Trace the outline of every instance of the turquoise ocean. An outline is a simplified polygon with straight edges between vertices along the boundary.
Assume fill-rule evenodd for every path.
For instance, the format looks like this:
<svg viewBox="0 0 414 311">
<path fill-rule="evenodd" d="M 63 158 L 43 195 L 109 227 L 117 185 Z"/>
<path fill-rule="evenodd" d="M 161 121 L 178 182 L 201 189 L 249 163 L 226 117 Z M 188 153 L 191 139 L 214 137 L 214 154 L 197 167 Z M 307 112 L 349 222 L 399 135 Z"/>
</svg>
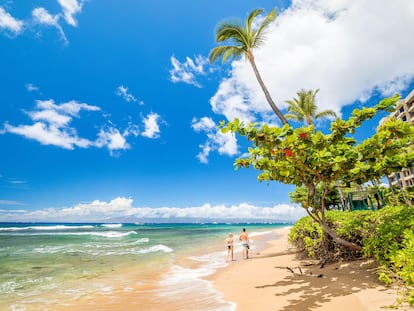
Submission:
<svg viewBox="0 0 414 311">
<path fill-rule="evenodd" d="M 45 224 L 33 223 L 0 223 L 0 310 L 43 310 L 177 310 L 230 311 L 235 309 L 234 303 L 223 300 L 221 293 L 217 292 L 207 277 L 230 263 L 226 263 L 225 239 L 230 231 L 237 237 L 243 228 L 247 229 L 252 241 L 251 251 L 260 251 L 266 240 L 278 238 L 275 229 L 289 226 L 285 224 L 128 224 L 114 223 L 110 224 L 50 223 Z M 236 260 L 241 260 L 241 245 L 235 243 Z"/>
</svg>

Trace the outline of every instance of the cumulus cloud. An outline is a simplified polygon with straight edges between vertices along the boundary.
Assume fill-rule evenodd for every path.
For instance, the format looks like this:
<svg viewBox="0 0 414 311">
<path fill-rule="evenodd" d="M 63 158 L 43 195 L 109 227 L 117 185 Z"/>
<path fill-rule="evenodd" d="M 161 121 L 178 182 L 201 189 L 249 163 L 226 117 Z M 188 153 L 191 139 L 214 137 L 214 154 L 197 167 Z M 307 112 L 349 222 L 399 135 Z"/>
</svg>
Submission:
<svg viewBox="0 0 414 311">
<path fill-rule="evenodd" d="M 122 132 L 114 126 L 104 126 L 98 131 L 96 139 L 88 139 L 79 136 L 76 129 L 72 124 L 74 118 L 80 119 L 80 112 L 85 111 L 100 112 L 100 107 L 78 102 L 74 100 L 60 104 L 56 104 L 51 98 L 50 100 L 37 100 L 36 105 L 34 110 L 25 112 L 33 122 L 34 124 L 13 126 L 5 122 L 2 134 L 9 133 L 20 135 L 26 138 L 35 140 L 44 145 L 52 145 L 66 149 L 72 150 L 76 148 L 87 148 L 91 147 L 106 148 L 110 151 L 111 155 L 114 155 L 114 151 L 130 149 L 130 146 L 125 139 L 129 136 L 138 136 L 137 125 L 130 123 Z"/>
<path fill-rule="evenodd" d="M 126 87 L 122 85 L 118 86 L 115 92 L 115 94 L 123 98 L 125 101 L 130 102 L 136 102 L 138 101 L 132 94 L 128 92 L 128 87 Z M 143 102 L 139 102 L 140 105 L 143 105 Z"/>
<path fill-rule="evenodd" d="M 10 35 L 15 36 L 19 34 L 23 31 L 24 26 L 23 22 L 15 18 L 9 13 L 1 6 L 0 7 L 0 31 L 3 31 Z"/>
<path fill-rule="evenodd" d="M 205 70 L 208 64 L 208 59 L 200 55 L 196 55 L 194 60 L 187 56 L 185 62 L 180 62 L 173 56 L 170 57 L 172 67 L 173 67 L 170 71 L 170 80 L 174 83 L 182 82 L 188 84 L 193 85 L 197 87 L 201 87 L 201 84 L 197 81 L 197 77 L 207 75 Z"/>
<path fill-rule="evenodd" d="M 377 92 L 386 96 L 405 89 L 414 76 L 414 63 L 411 58 L 414 53 L 414 41 L 407 38 L 414 38 L 414 29 L 411 25 L 414 15 L 414 5 L 412 1 L 400 0 L 378 4 L 374 1 L 294 0 L 291 6 L 280 14 L 268 30 L 265 44 L 259 49 L 255 50 L 255 59 L 262 77 L 277 105 L 282 108 L 286 107 L 285 100 L 290 99 L 301 89 L 319 89 L 319 110 L 332 109 L 340 114 L 341 108 L 358 100 L 364 101 Z M 223 80 L 210 102 L 214 112 L 225 115 L 229 120 L 235 117 L 251 120 L 253 113 L 261 113 L 270 109 L 257 82 L 249 63 L 242 59 L 232 62 L 230 76 Z"/>
<path fill-rule="evenodd" d="M 78 222 L 80 218 L 84 222 L 109 221 L 112 219 L 122 219 L 125 221 L 138 221 L 142 220 L 155 222 L 181 219 L 197 221 L 210 220 L 236 221 L 241 219 L 245 220 L 263 222 L 294 222 L 305 215 L 303 208 L 285 204 L 280 204 L 272 206 L 257 206 L 245 203 L 230 206 L 205 204 L 200 206 L 188 207 L 163 207 L 159 208 L 141 207 L 134 207 L 132 198 L 118 197 L 108 202 L 98 200 L 88 203 L 84 203 L 78 204 L 72 207 L 58 209 L 56 208 L 50 208 L 34 211 L 21 211 L 15 212 L 8 210 L 0 210 L 0 221 L 58 221 L 62 219 L 71 222 Z"/>
<path fill-rule="evenodd" d="M 144 116 L 143 121 L 145 129 L 142 133 L 141 135 L 148 138 L 158 138 L 160 133 L 159 123 L 160 117 L 157 113 L 150 113 L 145 118 Z"/>
<path fill-rule="evenodd" d="M 95 141 L 95 146 L 99 147 L 103 147 L 106 146 L 110 151 L 112 156 L 114 151 L 117 150 L 125 150 L 130 148 L 130 145 L 127 143 L 126 138 L 124 135 L 122 135 L 118 129 L 111 127 L 107 130 L 105 130 L 101 129 L 98 135 L 98 138 L 96 142 Z"/>
<path fill-rule="evenodd" d="M 197 132 L 201 132 L 206 134 L 207 138 L 206 142 L 199 146 L 201 150 L 196 156 L 200 162 L 205 164 L 208 163 L 208 157 L 211 152 L 216 151 L 220 154 L 225 154 L 230 156 L 234 155 L 238 153 L 237 142 L 234 134 L 228 133 L 225 134 L 220 131 L 213 120 L 207 117 L 203 117 L 199 119 L 193 118 L 191 127 Z"/>
<path fill-rule="evenodd" d="M 13 126 L 7 123 L 4 126 L 5 132 L 12 133 L 31 139 L 35 140 L 45 145 L 53 145 L 67 149 L 74 149 L 75 147 L 86 148 L 93 144 L 90 140 L 79 137 L 75 128 L 71 127 L 70 123 L 74 117 L 79 117 L 80 110 L 96 111 L 100 110 L 99 107 L 93 106 L 83 103 L 72 101 L 58 105 L 52 100 L 38 100 L 36 103 L 36 110 L 25 112 L 31 118 L 34 123 L 30 125 L 23 125 Z"/>
<path fill-rule="evenodd" d="M 70 0 L 58 0 L 58 2 L 61 6 L 63 11 L 63 15 L 66 22 L 70 25 L 74 27 L 78 26 L 77 25 L 77 20 L 73 16 L 81 12 L 83 5 L 84 1 Z"/>
<path fill-rule="evenodd" d="M 51 15 L 46 9 L 42 7 L 38 7 L 38 8 L 33 9 L 32 14 L 34 21 L 38 24 L 50 26 L 56 28 L 60 34 L 62 38 L 65 43 L 69 43 L 64 32 L 62 28 L 59 23 L 59 15 Z"/>
<path fill-rule="evenodd" d="M 30 28 L 42 26 L 53 27 L 57 29 L 62 39 L 66 44 L 69 42 L 60 23 L 61 17 L 69 25 L 73 27 L 77 27 L 77 21 L 75 18 L 76 15 L 81 13 L 85 0 L 57 0 L 60 6 L 62 11 L 55 14 L 49 13 L 48 9 L 43 7 L 36 7 L 31 11 L 32 19 L 26 23 L 13 17 L 0 5 L 0 30 L 10 37 L 14 37 L 24 32 L 24 28 L 32 29 Z M 38 37 L 41 33 L 40 31 L 35 33 Z"/>
</svg>

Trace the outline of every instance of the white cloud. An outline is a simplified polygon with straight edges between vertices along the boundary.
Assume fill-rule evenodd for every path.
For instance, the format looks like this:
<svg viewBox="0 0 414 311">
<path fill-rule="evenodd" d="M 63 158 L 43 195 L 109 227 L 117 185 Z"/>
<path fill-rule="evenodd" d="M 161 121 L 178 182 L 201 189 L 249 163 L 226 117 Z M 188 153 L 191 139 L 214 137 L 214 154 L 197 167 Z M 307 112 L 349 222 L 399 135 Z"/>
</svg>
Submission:
<svg viewBox="0 0 414 311">
<path fill-rule="evenodd" d="M 0 7 L 0 30 L 3 30 L 13 35 L 17 35 L 21 33 L 23 31 L 24 23 L 10 15 L 1 5 Z"/>
<path fill-rule="evenodd" d="M 69 43 L 64 32 L 62 28 L 59 23 L 59 18 L 60 18 L 59 14 L 57 15 L 51 15 L 46 9 L 42 7 L 37 7 L 39 8 L 35 8 L 32 12 L 32 15 L 35 22 L 39 24 L 44 25 L 55 27 L 59 32 L 61 36 L 65 43 Z"/>
<path fill-rule="evenodd" d="M 143 119 L 145 130 L 140 134 L 148 138 L 157 138 L 159 137 L 160 129 L 158 123 L 160 116 L 156 113 L 151 113 L 144 118 Z"/>
<path fill-rule="evenodd" d="M 21 125 L 15 127 L 5 123 L 5 131 L 11 133 L 23 136 L 29 139 L 32 139 L 37 141 L 44 145 L 52 145 L 72 150 L 76 147 L 86 148 L 91 145 L 91 141 L 78 137 L 76 133 L 72 131 L 74 129 L 61 129 L 54 126 L 39 122 L 37 122 L 32 125 Z"/>
<path fill-rule="evenodd" d="M 208 157 L 211 152 L 216 151 L 220 154 L 225 154 L 230 156 L 234 155 L 238 153 L 237 142 L 235 135 L 230 133 L 225 134 L 220 131 L 213 120 L 210 118 L 204 117 L 200 119 L 193 118 L 191 127 L 197 132 L 201 132 L 206 133 L 207 139 L 204 144 L 200 145 L 201 150 L 196 156 L 201 163 L 208 163 Z"/>
<path fill-rule="evenodd" d="M 92 147 L 103 148 L 107 148 L 112 156 L 115 156 L 117 151 L 127 150 L 132 147 L 127 141 L 127 137 L 138 137 L 139 135 L 151 138 L 155 138 L 159 137 L 160 131 L 159 125 L 160 117 L 157 113 L 151 113 L 142 119 L 144 130 L 141 132 L 139 128 L 141 126 L 130 121 L 121 129 L 108 120 L 99 127 L 98 124 L 93 124 L 92 128 L 82 130 L 87 132 L 91 138 L 81 137 L 78 133 L 77 129 L 73 124 L 74 119 L 81 119 L 80 115 L 82 111 L 98 112 L 102 111 L 99 107 L 80 102 L 73 100 L 57 105 L 53 99 L 48 100 L 37 100 L 34 110 L 23 112 L 34 122 L 31 124 L 11 125 L 7 121 L 0 130 L 0 135 L 8 133 L 16 134 L 29 139 L 35 140 L 44 145 L 51 145 L 70 150 L 77 148 L 88 148 Z"/>
<path fill-rule="evenodd" d="M 16 36 L 22 33 L 25 27 L 30 29 L 39 25 L 53 27 L 57 29 L 63 41 L 67 44 L 68 40 L 59 22 L 62 17 L 65 20 L 67 24 L 73 27 L 77 27 L 77 21 L 74 16 L 81 13 L 85 0 L 58 0 L 58 2 L 61 7 L 62 11 L 54 15 L 50 13 L 45 7 L 37 7 L 33 9 L 31 13 L 33 22 L 29 22 L 25 23 L 13 17 L 0 5 L 0 31 L 4 31 L 7 35 Z M 37 37 L 42 33 L 36 32 Z"/>
<path fill-rule="evenodd" d="M 245 203 L 230 206 L 205 204 L 201 206 L 187 207 L 163 207 L 159 208 L 141 207 L 134 207 L 132 198 L 118 197 L 108 202 L 97 200 L 90 203 L 82 203 L 71 207 L 59 209 L 55 208 L 49 208 L 30 212 L 26 211 L 20 211 L 17 213 L 12 211 L 0 210 L 0 221 L 57 221 L 63 219 L 70 222 L 78 222 L 81 218 L 83 222 L 106 221 L 113 219 L 130 219 L 130 221 L 138 221 L 142 219 L 155 221 L 182 218 L 190 220 L 207 220 L 211 219 L 228 221 L 241 219 L 253 221 L 275 222 L 280 221 L 295 222 L 306 214 L 302 208 L 284 204 L 280 204 L 272 206 L 257 206 Z"/>
<path fill-rule="evenodd" d="M 138 101 L 132 94 L 128 93 L 128 87 L 123 87 L 125 86 L 121 85 L 116 89 L 115 94 L 123 98 L 125 101 L 130 102 L 136 102 Z M 140 105 L 143 105 L 143 101 L 139 102 Z"/>
<path fill-rule="evenodd" d="M 40 89 L 36 86 L 30 83 L 26 84 L 25 86 L 28 92 L 35 92 L 40 93 Z"/>
<path fill-rule="evenodd" d="M 107 130 L 101 130 L 98 135 L 98 138 L 95 144 L 98 147 L 102 147 L 106 146 L 110 151 L 111 153 L 116 150 L 125 150 L 130 148 L 130 146 L 127 142 L 126 140 L 126 136 L 122 135 L 118 129 L 114 128 L 110 128 Z"/>
<path fill-rule="evenodd" d="M 197 80 L 197 76 L 201 76 L 206 75 L 205 69 L 208 64 L 208 60 L 204 56 L 197 55 L 194 60 L 187 56 L 185 62 L 181 63 L 173 56 L 171 56 L 171 63 L 173 68 L 170 71 L 170 78 L 173 83 L 183 82 L 184 83 L 196 86 L 197 87 L 201 87 L 201 84 Z"/>
<path fill-rule="evenodd" d="M 263 116 L 267 111 L 267 107 L 263 105 L 260 101 L 255 100 L 258 96 L 252 96 L 255 90 L 251 89 L 248 89 L 247 85 L 241 83 L 237 77 L 231 77 L 220 82 L 219 88 L 214 96 L 210 100 L 213 112 L 225 116 L 227 120 L 233 120 L 237 118 L 247 123 L 256 121 L 256 114 L 260 112 Z"/>
<path fill-rule="evenodd" d="M 12 200 L 0 200 L 0 206 L 3 205 L 11 205 L 15 206 L 20 205 L 25 205 L 21 202 Z M 1 211 L 5 212 L 8 212 L 8 210 L 0 210 L 1 213 Z M 22 211 L 20 210 L 19 210 L 20 212 Z"/>
<path fill-rule="evenodd" d="M 83 5 L 83 1 L 71 0 L 58 0 L 58 2 L 61 6 L 63 11 L 64 17 L 67 23 L 72 26 L 75 27 L 77 26 L 77 22 L 73 16 L 81 12 Z"/>
<path fill-rule="evenodd" d="M 13 133 L 31 139 L 35 140 L 44 145 L 52 145 L 72 150 L 76 147 L 85 148 L 92 146 L 93 142 L 87 139 L 79 137 L 75 128 L 70 126 L 73 117 L 79 117 L 80 110 L 95 111 L 100 111 L 99 107 L 77 102 L 73 100 L 59 105 L 55 104 L 53 100 L 38 100 L 36 103 L 36 109 L 25 113 L 35 122 L 30 125 L 23 125 L 13 126 L 7 123 L 4 126 L 4 133 Z"/>
<path fill-rule="evenodd" d="M 414 18 L 414 2 L 409 0 L 384 1 L 379 5 L 377 1 L 311 0 L 294 0 L 292 6 L 280 14 L 268 30 L 265 45 L 254 51 L 256 63 L 264 81 L 277 105 L 282 108 L 286 107 L 285 100 L 293 98 L 299 89 L 319 89 L 318 102 L 320 109 L 332 109 L 339 113 L 344 106 L 358 100 L 366 100 L 376 91 L 386 96 L 405 89 L 414 76 L 414 63 L 412 59 L 414 52 L 414 28 L 411 23 Z M 211 100 L 213 111 L 231 120 L 235 117 L 250 121 L 255 114 L 270 110 L 249 63 L 243 60 L 237 60 L 232 63 L 230 76 L 222 81 L 216 93 Z"/>
</svg>

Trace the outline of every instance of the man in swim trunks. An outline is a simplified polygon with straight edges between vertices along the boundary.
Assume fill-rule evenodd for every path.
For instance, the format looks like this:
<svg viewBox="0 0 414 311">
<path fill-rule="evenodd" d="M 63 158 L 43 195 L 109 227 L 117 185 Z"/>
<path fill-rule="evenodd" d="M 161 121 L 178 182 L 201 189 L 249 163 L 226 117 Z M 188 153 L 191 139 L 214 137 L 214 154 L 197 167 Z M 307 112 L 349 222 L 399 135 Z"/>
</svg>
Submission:
<svg viewBox="0 0 414 311">
<path fill-rule="evenodd" d="M 248 259 L 250 257 L 248 256 L 249 250 L 249 238 L 245 228 L 243 228 L 242 233 L 240 235 L 239 240 L 242 241 L 243 251 L 243 257 L 244 259 Z"/>
</svg>

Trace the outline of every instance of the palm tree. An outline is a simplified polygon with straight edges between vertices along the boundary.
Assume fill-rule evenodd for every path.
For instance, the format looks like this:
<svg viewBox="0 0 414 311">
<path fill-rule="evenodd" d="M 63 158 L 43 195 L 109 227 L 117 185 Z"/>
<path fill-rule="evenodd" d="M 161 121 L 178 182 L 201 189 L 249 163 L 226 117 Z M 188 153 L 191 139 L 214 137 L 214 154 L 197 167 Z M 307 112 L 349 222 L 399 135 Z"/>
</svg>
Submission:
<svg viewBox="0 0 414 311">
<path fill-rule="evenodd" d="M 294 98 L 293 100 L 288 100 L 285 102 L 289 104 L 288 111 L 289 113 L 285 115 L 287 119 L 291 119 L 302 122 L 305 122 L 309 125 L 314 125 L 314 120 L 329 117 L 329 116 L 336 117 L 336 113 L 332 110 L 325 110 L 321 112 L 317 112 L 316 96 L 320 89 L 313 90 L 315 91 L 301 89 L 297 94 L 298 98 Z"/>
<path fill-rule="evenodd" d="M 249 14 L 243 26 L 238 22 L 223 22 L 219 24 L 216 33 L 216 42 L 219 43 L 229 41 L 233 44 L 218 46 L 211 50 L 209 57 L 211 63 L 222 57 L 223 64 L 229 57 L 236 58 L 243 56 L 250 62 L 256 77 L 263 91 L 268 102 L 275 114 L 276 114 L 283 124 L 289 124 L 286 118 L 281 112 L 272 99 L 269 92 L 262 79 L 256 65 L 253 53 L 253 49 L 261 46 L 264 42 L 264 31 L 269 24 L 275 20 L 276 16 L 276 9 L 274 9 L 267 15 L 263 21 L 257 28 L 253 28 L 252 26 L 254 19 L 264 11 L 263 9 L 256 9 Z"/>
</svg>

